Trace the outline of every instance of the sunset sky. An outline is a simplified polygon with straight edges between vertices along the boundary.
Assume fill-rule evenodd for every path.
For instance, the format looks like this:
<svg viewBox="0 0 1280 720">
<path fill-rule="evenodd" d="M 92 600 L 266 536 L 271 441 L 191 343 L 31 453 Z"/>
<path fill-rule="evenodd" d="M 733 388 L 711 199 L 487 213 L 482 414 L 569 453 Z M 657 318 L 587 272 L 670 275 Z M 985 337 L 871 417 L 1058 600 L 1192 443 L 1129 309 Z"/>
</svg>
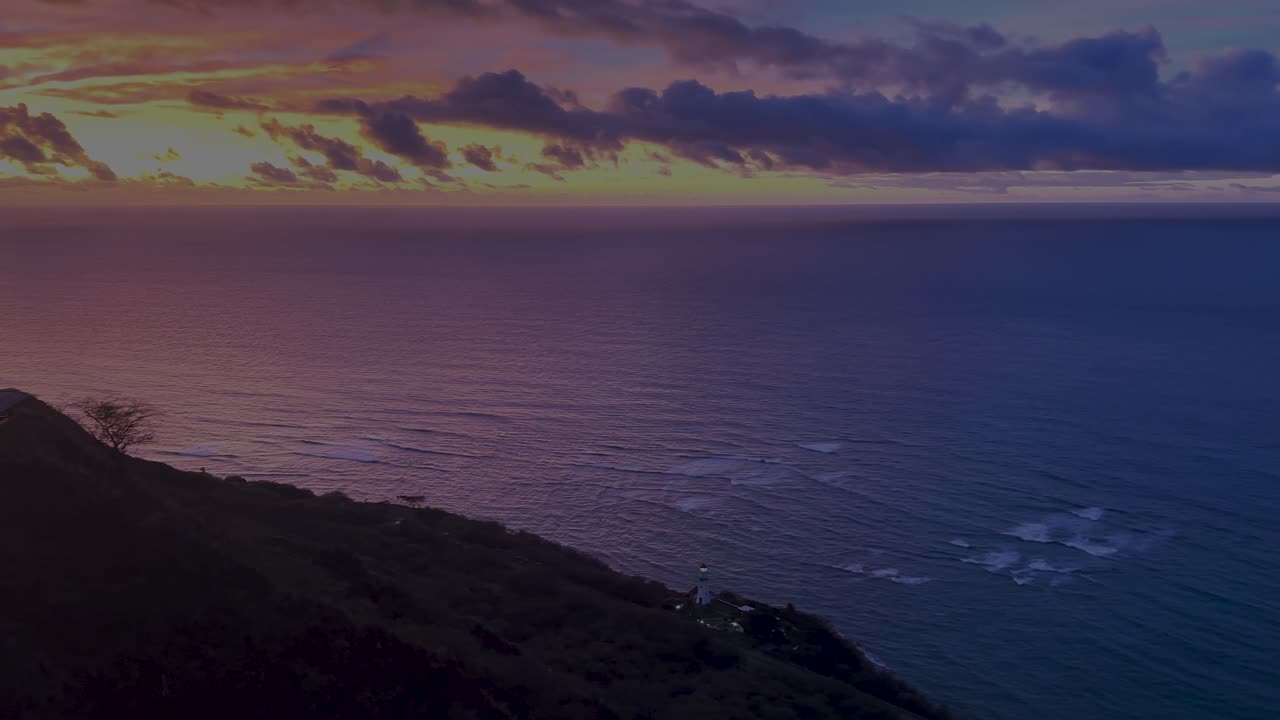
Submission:
<svg viewBox="0 0 1280 720">
<path fill-rule="evenodd" d="M 978 0 L 958 3 L 945 0 L 355 0 L 4 0 L 0 23 L 0 205 L 81 203 L 520 204 L 769 204 L 1084 200 L 1245 201 L 1280 200 L 1280 6 L 1272 0 Z"/>
</svg>

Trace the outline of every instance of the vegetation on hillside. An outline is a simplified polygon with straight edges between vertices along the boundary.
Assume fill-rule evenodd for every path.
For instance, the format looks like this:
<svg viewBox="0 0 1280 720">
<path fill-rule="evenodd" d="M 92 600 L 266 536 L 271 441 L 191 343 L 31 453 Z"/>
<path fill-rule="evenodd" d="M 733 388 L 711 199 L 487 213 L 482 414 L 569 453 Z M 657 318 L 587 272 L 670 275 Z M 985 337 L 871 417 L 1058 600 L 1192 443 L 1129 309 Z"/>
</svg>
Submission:
<svg viewBox="0 0 1280 720">
<path fill-rule="evenodd" d="M 355 502 L 337 494 L 318 496 L 297 487 L 191 473 L 115 454 L 50 407 L 31 398 L 18 405 L 0 431 L 0 649 L 0 717 L 261 718 L 842 718 L 947 717 L 917 693 L 876 669 L 821 621 L 790 609 L 760 608 L 740 617 L 743 632 L 716 631 L 671 608 L 673 592 L 660 584 L 616 573 L 595 559 L 529 534 L 431 509 Z"/>
<path fill-rule="evenodd" d="M 153 427 L 158 413 L 151 406 L 138 400 L 107 397 L 103 398 L 85 398 L 71 404 L 70 408 L 78 413 L 82 419 L 82 427 L 99 441 L 120 453 L 126 453 L 133 447 L 153 442 L 155 438 Z"/>
</svg>

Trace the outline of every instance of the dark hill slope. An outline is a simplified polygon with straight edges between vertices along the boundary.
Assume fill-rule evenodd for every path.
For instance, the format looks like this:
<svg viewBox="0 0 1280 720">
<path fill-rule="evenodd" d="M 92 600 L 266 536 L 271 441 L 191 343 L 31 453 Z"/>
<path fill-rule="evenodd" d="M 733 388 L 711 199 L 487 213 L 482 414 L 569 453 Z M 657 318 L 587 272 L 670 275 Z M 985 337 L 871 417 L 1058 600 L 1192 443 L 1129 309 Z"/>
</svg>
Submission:
<svg viewBox="0 0 1280 720">
<path fill-rule="evenodd" d="M 363 503 L 271 483 L 244 483 L 115 455 L 62 415 L 32 397 L 16 405 L 0 432 L 0 717 L 263 718 L 871 718 L 946 716 L 913 691 L 877 670 L 821 623 L 796 611 L 766 608 L 743 619 L 747 633 L 718 632 L 661 607 L 673 593 L 659 584 L 618 574 L 594 559 L 528 534 L 430 509 Z"/>
</svg>

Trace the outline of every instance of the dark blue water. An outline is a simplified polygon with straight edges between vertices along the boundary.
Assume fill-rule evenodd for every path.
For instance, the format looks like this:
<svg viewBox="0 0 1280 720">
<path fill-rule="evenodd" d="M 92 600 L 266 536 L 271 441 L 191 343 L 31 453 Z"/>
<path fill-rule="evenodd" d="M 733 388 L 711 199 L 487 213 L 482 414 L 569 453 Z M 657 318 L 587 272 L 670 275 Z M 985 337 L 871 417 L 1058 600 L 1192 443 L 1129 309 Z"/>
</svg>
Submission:
<svg viewBox="0 0 1280 720">
<path fill-rule="evenodd" d="M 698 562 L 709 562 L 718 584 L 825 614 L 887 666 L 973 718 L 1259 720 L 1280 716 L 1280 245 L 1280 222 L 1264 220 L 805 222 L 677 229 L 629 224 L 479 230 L 430 215 L 241 211 L 140 212 L 21 217 L 0 238 L 0 386 L 15 385 L 57 402 L 104 389 L 145 397 L 169 410 L 160 442 L 147 454 L 183 467 L 277 479 L 374 500 L 419 493 L 436 505 L 534 530 L 601 556 L 617 567 L 684 587 Z"/>
</svg>

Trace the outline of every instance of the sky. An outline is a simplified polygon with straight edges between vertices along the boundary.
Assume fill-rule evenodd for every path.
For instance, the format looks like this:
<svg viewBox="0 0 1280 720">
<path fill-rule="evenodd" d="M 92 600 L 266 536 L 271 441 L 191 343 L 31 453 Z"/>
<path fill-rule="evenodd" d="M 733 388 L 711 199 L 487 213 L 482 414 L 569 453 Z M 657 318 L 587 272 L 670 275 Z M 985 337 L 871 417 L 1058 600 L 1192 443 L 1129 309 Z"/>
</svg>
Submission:
<svg viewBox="0 0 1280 720">
<path fill-rule="evenodd" d="M 794 0 L 4 0 L 0 22 L 0 205 L 132 204 L 757 205 L 1099 201 L 1202 202 L 1280 201 L 1280 5 L 1271 0 Z"/>
</svg>

